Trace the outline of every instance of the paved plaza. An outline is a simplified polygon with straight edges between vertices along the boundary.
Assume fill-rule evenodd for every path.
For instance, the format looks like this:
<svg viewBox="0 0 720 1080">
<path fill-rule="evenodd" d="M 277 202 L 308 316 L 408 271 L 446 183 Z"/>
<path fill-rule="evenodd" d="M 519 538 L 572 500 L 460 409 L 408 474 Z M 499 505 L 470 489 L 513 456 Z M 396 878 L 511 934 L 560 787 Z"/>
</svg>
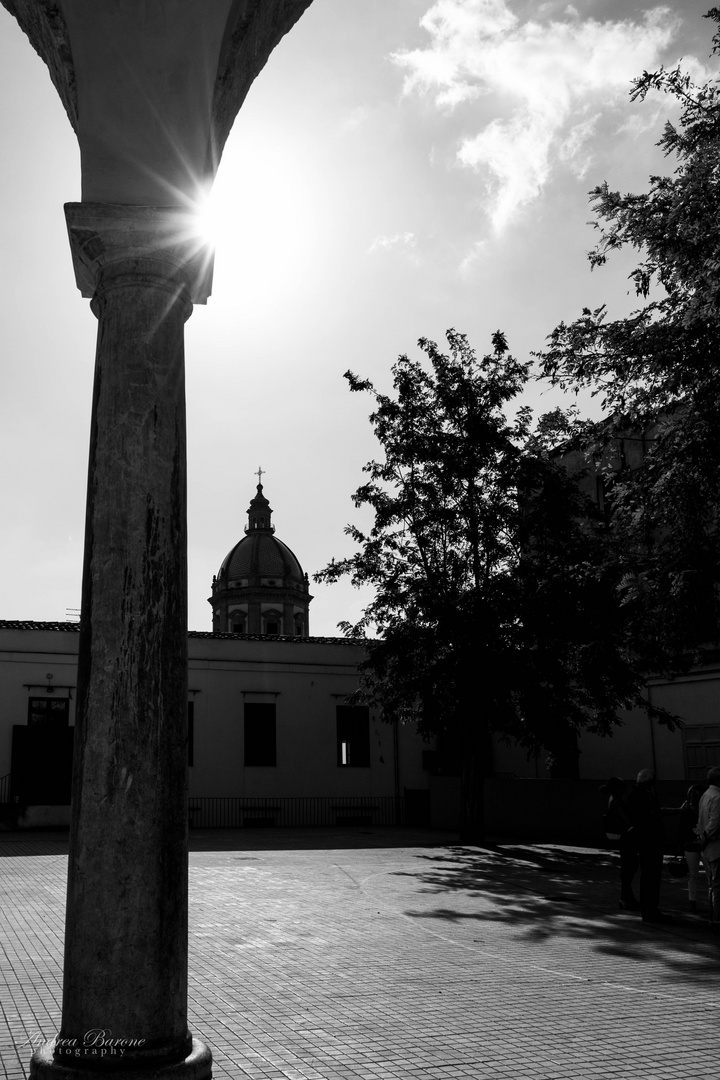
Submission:
<svg viewBox="0 0 720 1080">
<path fill-rule="evenodd" d="M 678 918 L 672 926 L 651 926 L 617 910 L 617 866 L 611 853 L 586 849 L 505 843 L 482 848 L 460 846 L 451 835 L 394 829 L 245 830 L 191 833 L 189 1027 L 213 1048 L 215 1077 L 238 1080 L 436 1080 L 460 1077 L 499 1080 L 719 1079 L 720 1073 L 720 942 L 710 936 L 703 918 L 688 913 L 683 883 L 664 878 L 662 906 Z M 59 1027 L 67 840 L 63 835 L 3 834 L 0 838 L 0 1078 L 25 1078 L 32 1047 L 56 1034 Z"/>
</svg>

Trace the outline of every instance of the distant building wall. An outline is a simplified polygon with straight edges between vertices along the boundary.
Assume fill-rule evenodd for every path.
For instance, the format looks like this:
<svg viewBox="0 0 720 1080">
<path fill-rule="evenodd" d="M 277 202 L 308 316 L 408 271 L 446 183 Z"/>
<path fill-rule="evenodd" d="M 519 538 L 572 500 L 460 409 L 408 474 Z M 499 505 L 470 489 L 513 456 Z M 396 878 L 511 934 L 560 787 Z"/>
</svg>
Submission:
<svg viewBox="0 0 720 1080">
<path fill-rule="evenodd" d="M 641 768 L 652 768 L 660 785 L 673 789 L 686 787 L 692 782 L 702 782 L 707 768 L 713 764 L 720 764 L 720 669 L 713 664 L 670 680 L 657 678 L 650 679 L 647 692 L 652 704 L 666 709 L 681 718 L 684 724 L 673 731 L 648 717 L 641 709 L 624 714 L 624 724 L 615 728 L 611 736 L 603 737 L 583 732 L 578 738 L 579 758 L 579 779 L 605 779 L 612 775 L 634 777 Z M 494 748 L 494 774 L 543 779 L 550 776 L 544 753 L 528 758 L 526 750 L 516 744 L 506 745 L 498 739 Z"/>
<path fill-rule="evenodd" d="M 381 797 L 408 796 L 418 808 L 428 799 L 431 826 L 452 829 L 459 823 L 459 780 L 430 774 L 425 745 L 412 726 L 391 727 L 368 710 L 366 761 L 362 764 L 339 765 L 337 705 L 342 705 L 358 686 L 358 665 L 364 656 L 362 645 L 339 639 L 242 638 L 230 635 L 189 634 L 189 680 L 193 735 L 190 795 L 195 798 L 230 797 Z M 496 835 L 554 838 L 598 835 L 598 788 L 610 774 L 633 780 L 640 768 L 654 768 L 664 805 L 679 805 L 690 782 L 702 782 L 708 765 L 720 762 L 720 667 L 709 666 L 673 680 L 651 679 L 648 691 L 654 704 L 663 705 L 684 717 L 685 729 L 671 732 L 637 711 L 607 739 L 583 733 L 579 740 L 579 780 L 550 780 L 544 755 L 528 758 L 525 749 L 496 740 L 493 750 L 493 773 L 486 787 L 488 829 Z M 78 626 L 74 624 L 0 623 L 0 779 L 11 772 L 13 727 L 27 725 L 29 699 L 67 700 L 67 727 L 75 725 Z M 274 705 L 275 765 L 250 765 L 246 762 L 245 704 Z M 25 815 L 25 824 L 61 824 L 67 820 L 66 808 L 39 804 Z"/>
<path fill-rule="evenodd" d="M 10 629 L 0 629 L 0 777 L 10 773 L 13 725 L 25 725 L 28 721 L 28 701 L 33 696 L 56 699 L 68 698 L 69 725 L 74 725 L 75 713 L 77 657 L 79 636 L 76 629 L 68 631 L 56 629 L 24 629 L 14 627 Z M 53 686 L 52 694 L 48 693 L 48 686 Z"/>
<path fill-rule="evenodd" d="M 403 797 L 407 788 L 415 792 L 429 787 L 429 773 L 423 767 L 423 743 L 412 726 L 393 727 L 382 722 L 374 710 L 360 710 L 360 736 L 346 743 L 347 764 L 340 761 L 337 710 L 359 686 L 358 666 L 365 655 L 361 645 L 340 639 L 241 638 L 233 635 L 189 634 L 189 680 L 192 737 L 189 794 L 195 798 L 236 797 L 308 798 L 313 797 Z M 33 695 L 46 700 L 68 699 L 67 727 L 75 723 L 76 677 L 79 634 L 77 624 L 0 624 L 0 778 L 12 772 L 13 727 L 28 725 L 28 702 Z M 271 706 L 261 711 L 273 728 L 264 752 L 272 754 L 273 764 L 250 764 L 247 759 L 246 705 Z M 67 808 L 60 805 L 46 806 L 38 802 L 30 810 L 22 808 L 21 825 L 66 824 Z"/>
<path fill-rule="evenodd" d="M 190 793 L 194 796 L 387 796 L 402 795 L 405 788 L 428 787 L 428 774 L 422 767 L 423 744 L 411 726 L 399 727 L 396 737 L 392 726 L 381 722 L 377 713 L 370 709 L 368 728 L 369 753 L 367 765 L 338 765 L 337 710 L 358 687 L 358 665 L 365 654 L 360 646 L 331 640 L 268 640 L 246 641 L 190 636 L 189 684 L 194 705 L 194 741 Z M 245 758 L 244 733 L 244 704 L 271 704 L 275 711 L 276 765 L 247 765 Z"/>
</svg>

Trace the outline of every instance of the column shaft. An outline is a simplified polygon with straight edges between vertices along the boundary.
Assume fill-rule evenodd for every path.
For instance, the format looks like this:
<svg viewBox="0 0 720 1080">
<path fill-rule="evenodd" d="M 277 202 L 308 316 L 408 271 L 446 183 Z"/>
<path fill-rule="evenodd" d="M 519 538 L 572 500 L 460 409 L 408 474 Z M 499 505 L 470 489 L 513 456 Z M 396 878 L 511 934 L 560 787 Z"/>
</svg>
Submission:
<svg viewBox="0 0 720 1080">
<path fill-rule="evenodd" d="M 187 955 L 187 635 L 184 353 L 183 324 L 191 309 L 187 297 L 157 274 L 155 266 L 137 259 L 131 268 L 118 264 L 105 274 L 94 307 L 99 320 L 87 505 L 71 848 L 69 873 L 62 1038 L 83 1038 L 87 1030 L 112 1028 L 113 1037 L 145 1040 L 139 1053 L 177 1061 L 190 1049 L 186 1017 Z"/>
<path fill-rule="evenodd" d="M 30 1074 L 36 1078 L 89 1076 L 112 1071 L 123 1077 L 210 1076 L 210 1053 L 187 1032 L 187 621 L 184 323 L 192 309 L 190 288 L 180 258 L 157 241 L 169 214 L 118 207 L 103 208 L 68 207 L 74 255 L 96 282 L 92 306 L 99 323 L 90 445 L 66 923 L 62 1028 L 55 1042 L 34 1056 Z"/>
</svg>

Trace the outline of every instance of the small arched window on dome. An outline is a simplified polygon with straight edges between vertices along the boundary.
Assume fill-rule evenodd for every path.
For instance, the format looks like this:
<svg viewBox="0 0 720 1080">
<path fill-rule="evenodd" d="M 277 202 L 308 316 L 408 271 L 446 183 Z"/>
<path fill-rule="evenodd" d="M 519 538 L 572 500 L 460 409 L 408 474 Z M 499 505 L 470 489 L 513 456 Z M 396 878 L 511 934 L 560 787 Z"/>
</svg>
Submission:
<svg viewBox="0 0 720 1080">
<path fill-rule="evenodd" d="M 263 624 L 264 634 L 268 636 L 278 636 L 281 632 L 281 617 L 279 612 L 273 611 L 269 611 L 263 614 Z"/>
<path fill-rule="evenodd" d="M 296 614 L 294 617 L 294 635 L 298 637 L 302 637 L 304 632 L 304 628 L 303 617 L 301 614 Z"/>
<path fill-rule="evenodd" d="M 232 615 L 231 632 L 235 634 L 246 634 L 246 618 L 244 614 L 238 614 L 236 613 Z"/>
</svg>

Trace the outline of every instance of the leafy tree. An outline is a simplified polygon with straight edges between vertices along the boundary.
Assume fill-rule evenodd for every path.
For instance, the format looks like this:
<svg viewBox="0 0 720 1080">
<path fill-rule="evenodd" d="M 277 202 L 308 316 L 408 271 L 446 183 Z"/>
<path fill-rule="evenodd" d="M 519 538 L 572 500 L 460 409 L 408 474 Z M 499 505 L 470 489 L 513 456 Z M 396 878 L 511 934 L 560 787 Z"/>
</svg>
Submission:
<svg viewBox="0 0 720 1080">
<path fill-rule="evenodd" d="M 351 391 L 371 393 L 376 404 L 370 419 L 384 456 L 364 466 L 369 479 L 353 496 L 356 507 L 369 506 L 375 518 L 371 529 L 346 528 L 359 549 L 352 557 L 330 563 L 315 579 L 330 582 L 348 574 L 355 585 L 372 585 L 376 592 L 357 625 L 341 624 L 347 634 L 368 636 L 368 658 L 363 668 L 364 691 L 389 722 L 416 721 L 423 734 L 455 747 L 462 762 L 463 836 L 471 840 L 482 836 L 482 778 L 492 769 L 488 748 L 492 731 L 517 739 L 531 751 L 545 746 L 558 762 L 571 748 L 580 727 L 607 734 L 618 721 L 618 710 L 641 701 L 642 683 L 626 641 L 622 611 L 613 599 L 616 583 L 600 554 L 605 542 L 605 526 L 566 469 L 547 454 L 545 444 L 565 422 L 561 416 L 546 419 L 538 436 L 531 433 L 531 411 L 523 407 L 509 420 L 507 410 L 530 378 L 530 366 L 510 357 L 503 333 L 493 335 L 493 351 L 478 361 L 464 336 L 450 329 L 447 355 L 425 338 L 418 343 L 427 361 L 401 356 L 392 368 L 394 394 L 386 395 L 348 371 Z"/>
<path fill-rule="evenodd" d="M 720 564 L 717 523 L 720 458 L 720 94 L 718 79 L 698 87 L 678 68 L 645 73 L 634 82 L 631 97 L 642 102 L 650 91 L 663 93 L 680 103 L 678 125 L 667 122 L 658 144 L 676 166 L 671 176 L 651 176 L 646 193 L 622 195 L 604 183 L 591 192 L 600 238 L 589 256 L 592 268 L 602 267 L 615 251 L 630 247 L 640 254 L 630 277 L 641 306 L 625 319 L 609 320 L 606 308 L 585 309 L 577 321 L 556 327 L 542 356 L 543 372 L 564 387 L 591 386 L 611 416 L 588 443 L 588 453 L 606 462 L 606 478 L 612 489 L 614 546 L 624 566 L 620 591 L 646 645 L 648 667 L 676 669 L 682 660 L 701 658 L 703 645 L 717 636 L 716 598 Z M 630 438 L 644 442 L 642 466 L 633 468 L 607 448 L 625 449 Z M 720 31 L 715 32 L 712 55 L 720 54 Z M 713 8 L 706 17 L 720 24 L 720 12 Z"/>
</svg>

